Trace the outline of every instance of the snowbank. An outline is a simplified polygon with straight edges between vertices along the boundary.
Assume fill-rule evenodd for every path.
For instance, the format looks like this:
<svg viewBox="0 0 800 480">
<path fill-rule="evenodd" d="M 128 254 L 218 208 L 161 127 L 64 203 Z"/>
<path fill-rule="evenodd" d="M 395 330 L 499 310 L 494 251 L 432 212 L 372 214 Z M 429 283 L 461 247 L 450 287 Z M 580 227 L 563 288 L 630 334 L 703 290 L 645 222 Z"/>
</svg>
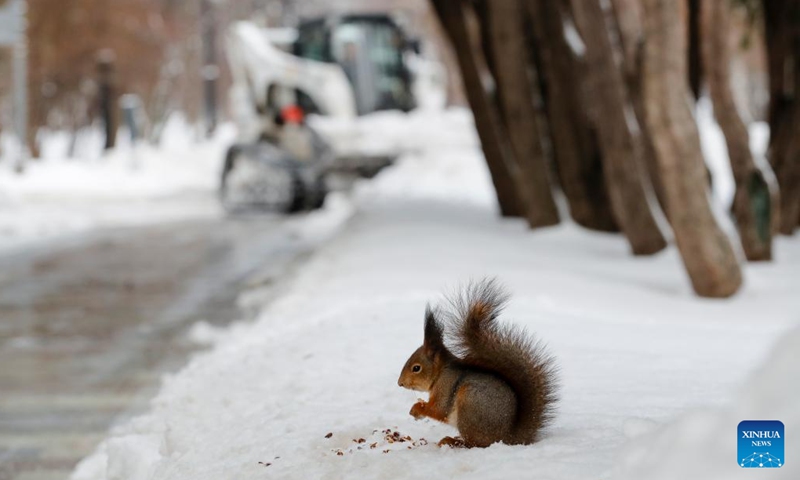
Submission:
<svg viewBox="0 0 800 480">
<path fill-rule="evenodd" d="M 84 132 L 75 146 L 76 158 L 67 158 L 70 136 L 62 132 L 46 134 L 43 142 L 42 159 L 29 162 L 23 175 L 15 173 L 10 162 L 0 163 L 0 248 L 19 245 L 35 240 L 102 227 L 143 224 L 191 218 L 212 217 L 222 214 L 213 196 L 218 183 L 225 150 L 234 141 L 235 131 L 231 125 L 223 125 L 211 140 L 198 140 L 189 126 L 176 118 L 166 126 L 163 144 L 157 148 L 146 144 L 132 145 L 121 135 L 120 146 L 105 156 L 98 156 L 102 149 L 101 139 L 91 131 Z"/>
<path fill-rule="evenodd" d="M 687 479 L 728 480 L 760 478 L 800 479 L 800 450 L 797 446 L 795 434 L 800 430 L 800 363 L 797 356 L 800 351 L 800 328 L 796 328 L 778 342 L 766 363 L 755 370 L 742 386 L 734 403 L 717 409 L 698 410 L 681 416 L 678 420 L 655 432 L 635 439 L 620 457 L 617 477 L 624 480 L 652 479 L 657 480 Z M 755 476 L 751 469 L 740 468 L 737 464 L 737 446 L 733 437 L 736 424 L 745 419 L 778 419 L 782 421 L 789 438 L 786 442 L 786 464 L 777 471 Z"/>
<path fill-rule="evenodd" d="M 102 143 L 94 139 L 94 131 L 87 131 L 80 137 L 86 140 L 77 144 L 75 158 L 68 158 L 70 136 L 65 132 L 54 132 L 43 135 L 42 159 L 29 161 L 24 175 L 15 174 L 8 168 L 0 169 L 0 191 L 11 200 L 18 198 L 86 198 L 102 200 L 164 196 L 185 190 L 212 190 L 216 187 L 225 149 L 232 143 L 235 137 L 234 126 L 223 124 L 211 140 L 199 139 L 190 125 L 176 117 L 165 126 L 162 144 L 158 147 L 145 143 L 134 145 L 121 133 L 118 147 L 106 155 L 101 155 Z"/>
<path fill-rule="evenodd" d="M 695 298 L 674 248 L 650 258 L 633 258 L 621 236 L 591 233 L 569 224 L 530 233 L 521 222 L 502 220 L 495 215 L 490 182 L 468 122 L 455 121 L 432 117 L 418 131 L 421 150 L 358 189 L 351 200 L 357 210 L 344 232 L 315 254 L 283 297 L 268 306 L 254 324 L 240 325 L 223 335 L 205 335 L 215 348 L 193 359 L 183 371 L 166 379 L 149 412 L 119 427 L 74 471 L 73 480 L 125 479 L 322 478 L 594 479 L 611 477 L 617 462 L 626 478 L 715 478 L 722 478 L 736 462 L 735 453 L 711 456 L 699 477 L 688 468 L 670 477 L 680 459 L 654 459 L 665 441 L 678 456 L 692 446 L 680 422 L 656 434 L 657 428 L 693 407 L 728 409 L 726 414 L 710 413 L 709 433 L 727 432 L 715 441 L 732 443 L 739 415 L 783 416 L 790 430 L 799 408 L 777 401 L 750 410 L 736 407 L 761 402 L 755 393 L 743 398 L 736 388 L 766 357 L 772 343 L 800 319 L 800 241 L 780 238 L 776 246 L 778 263 L 746 266 L 747 287 L 733 299 L 716 301 Z M 395 385 L 404 360 L 421 343 L 424 306 L 461 282 L 486 275 L 497 275 L 514 294 L 504 318 L 536 331 L 557 357 L 562 370 L 562 400 L 556 421 L 543 441 L 528 447 L 493 446 L 484 450 L 440 450 L 432 442 L 454 433 L 450 426 L 414 420 L 407 414 L 417 395 Z M 784 363 L 776 376 L 762 376 L 766 391 L 787 375 L 797 376 L 797 362 Z M 410 436 L 417 443 L 388 441 L 385 430 Z M 633 435 L 646 435 L 634 445 L 628 443 Z M 789 475 L 792 461 L 777 474 Z M 631 451 L 630 464 L 621 463 Z"/>
</svg>

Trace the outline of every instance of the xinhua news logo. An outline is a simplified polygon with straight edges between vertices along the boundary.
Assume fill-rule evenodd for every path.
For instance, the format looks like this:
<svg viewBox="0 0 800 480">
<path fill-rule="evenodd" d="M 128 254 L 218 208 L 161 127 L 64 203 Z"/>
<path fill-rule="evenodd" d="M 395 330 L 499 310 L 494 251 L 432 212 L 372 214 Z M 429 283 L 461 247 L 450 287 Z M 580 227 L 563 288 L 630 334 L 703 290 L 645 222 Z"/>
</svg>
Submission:
<svg viewBox="0 0 800 480">
<path fill-rule="evenodd" d="M 785 447 L 784 425 L 781 421 L 765 420 L 749 420 L 738 423 L 738 462 L 741 468 L 781 468 L 785 461 L 784 455 Z"/>
</svg>

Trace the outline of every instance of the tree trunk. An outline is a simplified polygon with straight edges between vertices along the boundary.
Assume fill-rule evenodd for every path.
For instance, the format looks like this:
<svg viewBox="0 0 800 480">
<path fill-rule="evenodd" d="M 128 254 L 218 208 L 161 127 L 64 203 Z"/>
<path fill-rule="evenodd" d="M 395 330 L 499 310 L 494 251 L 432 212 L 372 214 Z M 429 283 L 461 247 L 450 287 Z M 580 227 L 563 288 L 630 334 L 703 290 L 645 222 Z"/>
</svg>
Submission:
<svg viewBox="0 0 800 480">
<path fill-rule="evenodd" d="M 492 58 L 491 66 L 497 86 L 496 90 L 505 129 L 508 133 L 513 151 L 529 194 L 526 212 L 531 227 L 549 226 L 559 223 L 558 211 L 553 197 L 536 117 L 531 79 L 529 75 L 529 53 L 526 46 L 521 3 L 517 0 L 499 1 L 491 0 L 485 3 L 486 13 L 484 32 Z"/>
<path fill-rule="evenodd" d="M 787 235 L 793 234 L 800 221 L 800 97 L 800 71 L 800 31 L 794 41 L 794 96 L 792 104 L 792 111 L 790 117 L 790 138 L 785 153 L 785 157 L 781 163 L 781 168 L 776 172 L 781 190 L 781 208 L 780 232 Z"/>
<path fill-rule="evenodd" d="M 789 35 L 787 17 L 789 10 L 789 2 L 777 2 L 773 0 L 763 0 L 764 25 L 767 50 L 767 59 L 769 78 L 769 107 L 768 116 L 771 134 L 770 139 L 770 150 L 774 152 L 778 140 L 785 144 L 789 137 L 785 135 L 779 135 L 782 124 L 788 132 L 787 116 L 791 116 L 791 85 L 787 85 L 785 70 L 788 58 Z M 770 158 L 772 165 L 777 169 L 776 158 Z M 782 154 L 774 155 L 782 159 Z M 785 147 L 780 149 L 785 152 Z"/>
<path fill-rule="evenodd" d="M 688 81 L 695 99 L 700 97 L 700 90 L 704 73 L 703 69 L 701 47 L 702 42 L 701 33 L 701 0 L 688 0 L 688 40 L 689 44 L 688 63 Z M 730 0 L 718 0 L 723 3 Z"/>
<path fill-rule="evenodd" d="M 680 16 L 681 5 L 674 0 L 643 0 L 645 16 L 644 85 L 645 116 L 653 138 L 656 157 L 660 167 L 676 242 L 695 291 L 698 295 L 706 297 L 729 297 L 739 289 L 742 283 L 742 274 L 734 245 L 717 222 L 710 205 L 707 178 L 700 146 L 699 136 L 689 104 L 690 93 L 688 88 L 686 55 L 687 51 L 686 30 Z"/>
<path fill-rule="evenodd" d="M 639 124 L 642 143 L 644 150 L 644 163 L 660 206 L 668 218 L 669 216 L 664 193 L 650 133 L 644 120 L 644 110 L 642 96 L 642 64 L 641 60 L 644 40 L 643 31 L 643 19 L 641 5 L 639 0 L 612 0 L 611 4 L 613 8 L 615 26 L 618 33 L 621 49 L 623 53 L 623 69 L 626 85 L 630 94 L 631 102 Z"/>
<path fill-rule="evenodd" d="M 634 254 L 652 254 L 664 249 L 667 243 L 654 214 L 654 210 L 658 209 L 648 177 L 644 173 L 643 147 L 636 118 L 631 108 L 629 97 L 620 68 L 616 65 L 604 13 L 599 0 L 576 0 L 572 4 L 575 20 L 586 48 L 585 104 L 599 133 L 600 146 L 603 153 L 604 170 L 613 209 L 630 244 Z"/>
<path fill-rule="evenodd" d="M 716 0 L 702 0 L 702 14 L 704 29 L 702 36 L 702 58 L 715 116 L 725 136 L 730 161 L 736 185 L 733 208 L 738 230 L 746 256 L 748 260 L 770 260 L 772 256 L 772 222 L 777 219 L 779 202 L 777 186 L 771 169 L 765 161 L 756 165 L 749 144 L 749 133 L 737 110 L 731 87 L 730 71 L 731 59 L 728 37 L 730 26 L 730 4 Z"/>
<path fill-rule="evenodd" d="M 110 150 L 114 148 L 116 144 L 116 138 L 118 122 L 117 111 L 118 99 L 116 91 L 116 75 L 113 54 L 110 50 L 104 50 L 99 53 L 97 62 L 98 82 L 98 97 L 99 113 L 104 125 L 105 142 L 104 147 L 105 150 Z"/>
<path fill-rule="evenodd" d="M 610 202 L 603 177 L 603 169 L 595 139 L 589 128 L 583 107 L 578 97 L 578 74 L 576 53 L 571 50 L 564 37 L 562 25 L 562 18 L 558 3 L 551 0 L 524 0 L 534 35 L 534 52 L 542 98 L 544 102 L 549 136 L 561 187 L 568 201 L 571 216 L 576 223 L 590 229 L 613 232 L 618 231 L 618 226 L 610 207 Z"/>
<path fill-rule="evenodd" d="M 510 148 L 500 128 L 500 119 L 496 107 L 488 96 L 481 77 L 481 68 L 478 59 L 482 57 L 479 46 L 474 41 L 468 30 L 467 19 L 462 0 L 431 0 L 436 12 L 454 47 L 462 75 L 466 95 L 474 116 L 476 127 L 496 192 L 501 214 L 507 217 L 523 216 L 524 211 L 516 190 L 514 177 L 516 166 L 512 166 Z"/>
<path fill-rule="evenodd" d="M 800 220 L 800 5 L 796 2 L 792 2 L 792 9 L 790 14 L 792 35 L 789 50 L 792 54 L 790 59 L 793 63 L 792 70 L 794 82 L 791 108 L 790 121 L 790 140 L 781 169 L 776 173 L 781 187 L 785 189 L 785 193 L 781 198 L 781 209 L 782 219 L 780 223 L 780 232 L 790 236 L 797 227 Z"/>
<path fill-rule="evenodd" d="M 447 86 L 446 99 L 448 105 L 466 105 L 467 101 L 463 88 L 463 83 L 458 72 L 459 68 L 454 49 L 434 11 L 432 4 L 428 3 L 425 13 L 421 14 L 424 24 L 419 30 L 422 32 L 428 32 L 425 38 L 428 43 L 437 54 L 438 59 L 442 64 L 447 75 Z"/>
<path fill-rule="evenodd" d="M 800 129 L 800 50 L 800 4 L 796 1 L 787 1 L 763 0 L 763 5 L 769 76 L 770 103 L 769 107 L 770 139 L 768 158 L 777 178 L 780 191 L 780 216 L 779 229 L 781 233 L 791 234 L 798 225 L 800 214 L 800 140 L 797 133 Z"/>
</svg>

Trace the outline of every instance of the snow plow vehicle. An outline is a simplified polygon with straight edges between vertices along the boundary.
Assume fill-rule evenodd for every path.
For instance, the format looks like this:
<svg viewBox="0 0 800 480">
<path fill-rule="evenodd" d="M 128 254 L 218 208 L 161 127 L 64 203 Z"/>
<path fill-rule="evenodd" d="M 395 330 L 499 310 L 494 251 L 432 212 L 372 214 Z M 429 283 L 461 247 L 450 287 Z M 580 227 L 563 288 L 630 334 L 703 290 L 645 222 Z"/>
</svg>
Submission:
<svg viewBox="0 0 800 480">
<path fill-rule="evenodd" d="M 395 145 L 382 146 L 374 139 L 381 134 L 370 130 L 369 116 L 379 111 L 394 110 L 407 112 L 420 105 L 418 91 L 444 90 L 443 71 L 438 64 L 420 59 L 418 42 L 409 38 L 397 22 L 387 15 L 338 15 L 304 21 L 295 29 L 266 29 L 247 21 L 234 24 L 227 36 L 227 51 L 233 77 L 232 106 L 239 132 L 238 142 L 227 153 L 220 189 L 221 200 L 227 210 L 236 211 L 254 208 L 290 212 L 314 208 L 322 204 L 327 191 L 326 178 L 332 171 L 370 177 L 394 160 L 399 153 Z"/>
</svg>

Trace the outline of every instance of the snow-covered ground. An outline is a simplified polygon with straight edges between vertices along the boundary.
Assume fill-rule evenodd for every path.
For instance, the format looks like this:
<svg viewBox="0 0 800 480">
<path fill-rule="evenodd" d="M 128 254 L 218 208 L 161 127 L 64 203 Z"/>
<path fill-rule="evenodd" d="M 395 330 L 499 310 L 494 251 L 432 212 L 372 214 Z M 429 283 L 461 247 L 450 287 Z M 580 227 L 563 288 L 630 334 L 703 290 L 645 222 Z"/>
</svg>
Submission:
<svg viewBox="0 0 800 480">
<path fill-rule="evenodd" d="M 213 196 L 226 150 L 236 137 L 232 125 L 223 125 L 211 140 L 198 140 L 193 129 L 176 117 L 166 127 L 162 144 L 158 148 L 145 144 L 132 146 L 121 133 L 119 146 L 107 155 L 102 155 L 102 139 L 93 130 L 81 134 L 75 146 L 74 159 L 67 156 L 71 136 L 61 132 L 43 134 L 42 160 L 30 161 L 23 175 L 16 173 L 10 161 L 0 163 L 0 248 L 23 245 L 35 241 L 97 228 L 145 224 L 194 218 L 219 216 L 221 212 Z"/>
<path fill-rule="evenodd" d="M 281 298 L 269 304 L 254 323 L 237 325 L 227 331 L 194 331 L 214 348 L 192 360 L 184 370 L 168 378 L 146 414 L 118 427 L 73 473 L 74 480 L 273 478 L 424 478 L 649 479 L 767 478 L 737 467 L 736 425 L 743 419 L 783 419 L 791 439 L 800 428 L 800 330 L 800 240 L 780 237 L 776 243 L 777 262 L 747 265 L 745 288 L 731 300 L 702 300 L 693 295 L 675 248 L 649 258 L 633 258 L 623 237 L 589 232 L 568 223 L 531 232 L 519 221 L 502 220 L 495 213 L 491 185 L 466 112 L 417 115 L 411 131 L 419 149 L 345 199 L 356 211 L 344 230 L 311 258 Z M 424 306 L 464 281 L 488 275 L 500 278 L 514 295 L 503 317 L 538 333 L 558 359 L 563 386 L 558 416 L 545 438 L 535 445 L 466 450 L 438 449 L 435 440 L 454 433 L 450 426 L 414 420 L 407 414 L 417 396 L 395 384 L 404 360 L 421 343 Z M 786 466 L 770 473 L 769 478 L 800 478 L 799 445 L 788 439 Z M 385 430 L 410 436 L 415 442 L 391 442 Z M 764 365 L 775 342 L 781 344 Z M 258 294 L 250 294 L 246 301 L 258 302 Z M 325 208 L 342 209 L 341 202 Z"/>
<path fill-rule="evenodd" d="M 139 225 L 199 218 L 217 218 L 223 214 L 215 195 L 226 150 L 236 139 L 235 127 L 230 124 L 222 125 L 213 138 L 206 140 L 199 137 L 196 128 L 189 125 L 179 116 L 173 116 L 166 126 L 158 148 L 144 143 L 132 145 L 123 131 L 118 135 L 118 147 L 106 154 L 102 153 L 103 138 L 98 130 L 88 129 L 79 135 L 69 156 L 71 136 L 65 132 L 44 132 L 41 139 L 42 158 L 28 163 L 23 174 L 15 173 L 14 144 L 8 136 L 0 136 L 7 157 L 0 159 L 0 250 L 99 228 Z M 348 152 L 356 145 L 364 153 L 381 153 L 403 151 L 420 151 L 431 137 L 424 132 L 430 126 L 426 121 L 413 121 L 428 114 L 422 111 L 407 115 L 397 112 L 378 112 L 355 120 L 334 122 L 321 118 L 312 118 L 313 124 L 327 135 L 329 141 Z M 461 133 L 468 117 L 462 115 L 452 120 Z M 453 140 L 446 130 L 438 129 L 441 141 Z"/>
</svg>

